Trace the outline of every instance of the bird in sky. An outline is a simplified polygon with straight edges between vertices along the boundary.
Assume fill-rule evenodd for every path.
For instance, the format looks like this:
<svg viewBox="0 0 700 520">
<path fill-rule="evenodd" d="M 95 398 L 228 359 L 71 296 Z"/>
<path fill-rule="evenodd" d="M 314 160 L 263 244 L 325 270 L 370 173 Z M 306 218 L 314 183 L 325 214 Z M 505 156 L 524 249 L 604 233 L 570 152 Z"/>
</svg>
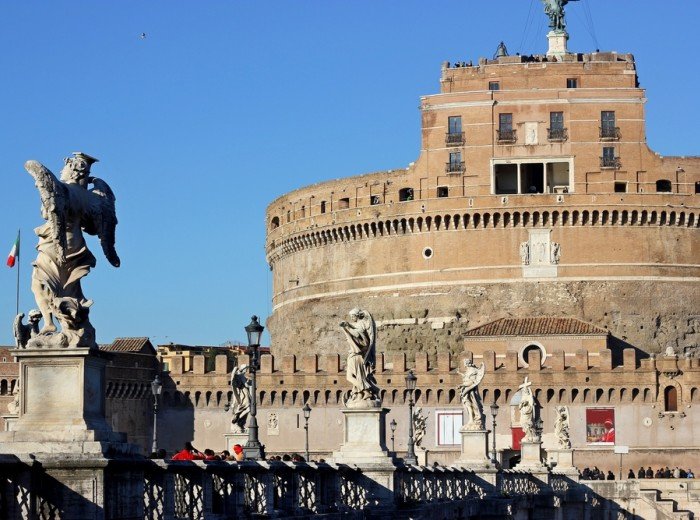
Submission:
<svg viewBox="0 0 700 520">
<path fill-rule="evenodd" d="M 145 38 L 146 40 L 146 33 L 144 32 L 143 31 L 140 35 L 140 39 L 144 40 Z"/>
</svg>

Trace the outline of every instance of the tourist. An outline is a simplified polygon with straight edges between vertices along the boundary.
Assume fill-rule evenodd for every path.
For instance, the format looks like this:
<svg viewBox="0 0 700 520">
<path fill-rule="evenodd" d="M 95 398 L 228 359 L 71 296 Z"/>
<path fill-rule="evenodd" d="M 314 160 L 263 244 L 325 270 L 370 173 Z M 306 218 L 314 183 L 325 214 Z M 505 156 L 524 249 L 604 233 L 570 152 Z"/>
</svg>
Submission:
<svg viewBox="0 0 700 520">
<path fill-rule="evenodd" d="M 615 477 L 613 473 L 609 470 L 607 474 L 607 480 L 615 480 Z"/>
<path fill-rule="evenodd" d="M 242 461 L 244 458 L 243 449 L 241 445 L 237 444 L 233 446 L 234 455 L 233 455 L 236 461 Z"/>
<path fill-rule="evenodd" d="M 288 462 L 292 461 L 292 457 L 288 454 L 284 454 L 282 458 L 282 461 Z"/>
<path fill-rule="evenodd" d="M 230 452 L 227 450 L 223 450 L 220 454 L 221 461 L 222 460 L 230 460 L 231 456 Z"/>
<path fill-rule="evenodd" d="M 634 470 L 630 468 L 628 474 L 627 478 L 630 479 L 635 479 L 636 476 L 635 475 Z"/>
<path fill-rule="evenodd" d="M 646 472 L 645 478 L 649 479 L 654 478 L 654 473 L 650 466 L 649 466 Z"/>
<path fill-rule="evenodd" d="M 217 455 L 216 455 L 214 451 L 210 449 L 205 449 L 204 452 L 204 460 L 207 461 L 219 461 L 222 459 Z"/>
<path fill-rule="evenodd" d="M 695 478 L 694 473 L 693 474 L 692 469 L 689 468 L 687 472 L 687 477 L 685 477 L 691 479 Z"/>
<path fill-rule="evenodd" d="M 663 474 L 662 478 L 670 478 L 672 477 L 672 473 L 668 466 L 663 470 Z"/>
<path fill-rule="evenodd" d="M 681 478 L 681 472 L 679 468 L 677 467 L 675 467 L 673 471 L 673 478 Z"/>
<path fill-rule="evenodd" d="M 645 471 L 643 467 L 640 467 L 640 468 L 637 474 L 637 478 L 640 479 L 644 479 L 645 477 Z"/>
<path fill-rule="evenodd" d="M 173 455 L 172 460 L 176 461 L 181 460 L 189 461 L 194 460 L 204 460 L 204 455 L 196 449 L 194 448 L 190 441 L 185 442 L 184 449 Z"/>
</svg>

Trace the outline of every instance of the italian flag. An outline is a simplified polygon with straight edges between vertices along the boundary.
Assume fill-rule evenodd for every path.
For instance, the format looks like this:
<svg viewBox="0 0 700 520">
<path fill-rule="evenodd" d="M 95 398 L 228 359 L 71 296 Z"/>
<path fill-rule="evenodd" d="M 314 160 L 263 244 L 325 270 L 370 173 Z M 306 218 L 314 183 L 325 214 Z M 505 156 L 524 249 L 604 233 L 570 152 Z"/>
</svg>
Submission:
<svg viewBox="0 0 700 520">
<path fill-rule="evenodd" d="M 19 257 L 20 251 L 20 237 L 18 232 L 16 240 L 8 256 L 7 261 L 7 266 L 11 268 L 15 266 L 17 258 Z"/>
</svg>

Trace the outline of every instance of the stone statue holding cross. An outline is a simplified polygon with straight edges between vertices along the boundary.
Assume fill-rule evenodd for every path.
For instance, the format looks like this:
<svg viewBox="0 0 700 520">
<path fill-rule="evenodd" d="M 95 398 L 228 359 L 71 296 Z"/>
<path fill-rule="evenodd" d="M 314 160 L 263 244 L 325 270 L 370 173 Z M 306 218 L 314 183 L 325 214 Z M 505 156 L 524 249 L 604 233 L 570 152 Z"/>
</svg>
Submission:
<svg viewBox="0 0 700 520">
<path fill-rule="evenodd" d="M 536 407 L 533 393 L 531 387 L 532 383 L 529 381 L 527 375 L 523 384 L 519 385 L 520 395 L 521 396 L 519 405 L 520 417 L 520 425 L 525 435 L 524 440 L 528 442 L 535 442 L 539 440 L 535 426 L 535 419 Z"/>
</svg>

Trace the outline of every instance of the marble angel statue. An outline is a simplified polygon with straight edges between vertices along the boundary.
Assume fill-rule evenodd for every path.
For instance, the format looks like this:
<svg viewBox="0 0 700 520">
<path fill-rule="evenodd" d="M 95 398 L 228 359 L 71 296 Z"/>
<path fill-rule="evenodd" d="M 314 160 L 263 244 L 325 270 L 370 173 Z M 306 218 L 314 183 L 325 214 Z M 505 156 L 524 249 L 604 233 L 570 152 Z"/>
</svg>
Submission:
<svg viewBox="0 0 700 520">
<path fill-rule="evenodd" d="M 232 391 L 231 401 L 226 406 L 226 411 L 231 410 L 232 415 L 231 424 L 231 429 L 232 433 L 242 433 L 246 432 L 247 421 L 250 414 L 251 397 L 247 378 L 245 374 L 249 365 L 235 366 L 231 375 L 230 383 Z"/>
<path fill-rule="evenodd" d="M 117 223 L 114 194 L 106 182 L 90 175 L 91 165 L 98 160 L 83 153 L 77 152 L 65 160 L 59 178 L 39 162 L 31 160 L 25 163 L 25 168 L 34 179 L 41 199 L 41 213 L 46 222 L 34 230 L 39 238 L 37 247 L 38 253 L 33 265 L 31 286 L 43 320 L 43 326 L 39 334 L 31 338 L 27 344 L 27 348 L 79 347 L 96 348 L 95 331 L 88 318 L 89 309 L 93 302 L 85 298 L 81 286 L 81 280 L 96 264 L 96 259 L 87 247 L 83 233 L 98 236 L 104 253 L 111 265 L 119 268 L 120 260 L 115 249 L 115 230 Z M 54 318 L 61 327 L 58 332 Z"/>
<path fill-rule="evenodd" d="M 374 375 L 376 352 L 376 328 L 374 320 L 370 313 L 355 307 L 349 312 L 350 322 L 343 321 L 339 324 L 347 338 L 350 348 L 348 354 L 346 370 L 346 377 L 352 386 L 349 397 L 344 401 L 347 408 L 371 408 L 380 406 L 379 392 Z"/>
<path fill-rule="evenodd" d="M 519 405 L 520 417 L 520 425 L 524 433 L 524 440 L 527 442 L 536 442 L 540 439 L 535 424 L 535 419 L 536 407 L 531 387 L 532 384 L 526 376 L 524 383 L 519 386 L 521 393 L 521 397 Z"/>
<path fill-rule="evenodd" d="M 571 449 L 571 444 L 569 430 L 569 411 L 567 406 L 558 406 L 554 408 L 557 414 L 554 426 L 554 433 L 560 449 Z"/>
<path fill-rule="evenodd" d="M 478 368 L 473 363 L 471 359 L 464 360 L 465 372 L 456 371 L 462 376 L 462 383 L 457 386 L 460 393 L 460 398 L 465 410 L 467 413 L 467 421 L 464 427 L 468 430 L 483 430 L 484 426 L 478 386 L 483 379 L 485 371 L 485 366 L 483 362 Z"/>
</svg>

